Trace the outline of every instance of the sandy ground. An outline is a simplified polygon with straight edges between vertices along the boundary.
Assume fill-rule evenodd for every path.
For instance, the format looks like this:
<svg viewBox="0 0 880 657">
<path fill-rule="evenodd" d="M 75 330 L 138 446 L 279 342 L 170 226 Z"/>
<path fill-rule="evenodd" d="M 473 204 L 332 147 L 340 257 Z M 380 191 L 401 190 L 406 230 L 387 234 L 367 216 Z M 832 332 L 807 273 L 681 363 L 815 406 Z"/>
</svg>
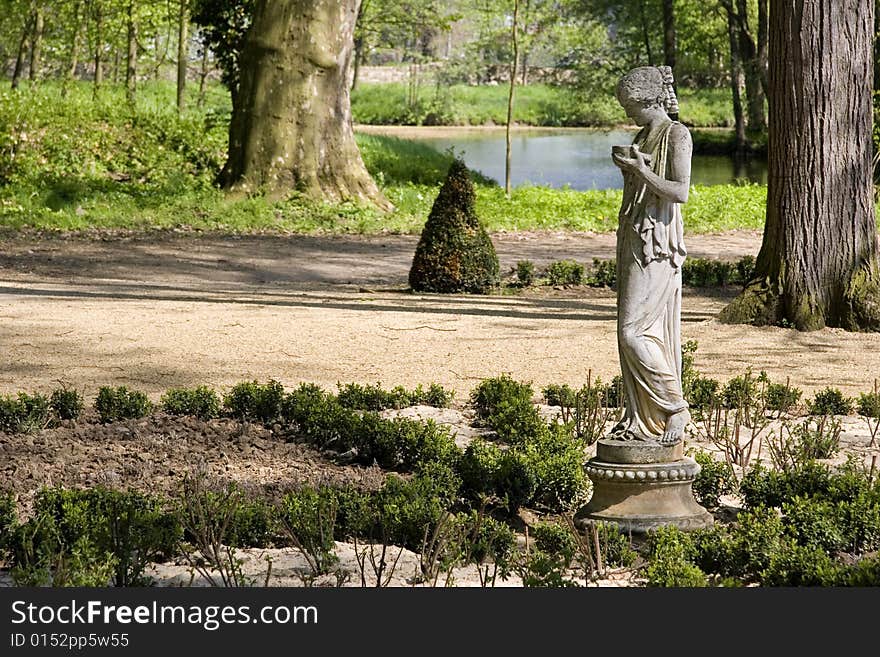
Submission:
<svg viewBox="0 0 880 657">
<path fill-rule="evenodd" d="M 63 382 L 92 396 L 101 385 L 130 385 L 157 397 L 169 387 L 208 383 L 222 390 L 241 380 L 274 378 L 289 386 L 312 381 L 333 390 L 339 381 L 409 386 L 436 382 L 455 390 L 462 401 L 481 378 L 507 373 L 538 388 L 550 383 L 583 384 L 589 372 L 607 381 L 618 372 L 614 292 L 602 289 L 533 290 L 517 295 L 466 296 L 408 293 L 406 279 L 417 238 L 413 236 L 345 237 L 261 236 L 238 237 L 161 233 L 145 236 L 107 235 L 87 237 L 11 237 L 4 240 L 0 261 L 0 394 L 51 390 Z M 802 388 L 806 395 L 831 384 L 850 394 L 870 390 L 880 369 L 880 335 L 847 333 L 833 328 L 805 334 L 788 329 L 721 325 L 714 317 L 737 290 L 684 290 L 682 337 L 699 341 L 695 364 L 702 373 L 724 381 L 750 368 Z M 518 260 L 530 259 L 539 267 L 566 257 L 586 263 L 613 255 L 613 234 L 502 233 L 493 235 L 503 272 L 511 272 Z M 689 237 L 688 246 L 692 256 L 733 258 L 758 252 L 760 233 L 735 232 Z"/>
</svg>

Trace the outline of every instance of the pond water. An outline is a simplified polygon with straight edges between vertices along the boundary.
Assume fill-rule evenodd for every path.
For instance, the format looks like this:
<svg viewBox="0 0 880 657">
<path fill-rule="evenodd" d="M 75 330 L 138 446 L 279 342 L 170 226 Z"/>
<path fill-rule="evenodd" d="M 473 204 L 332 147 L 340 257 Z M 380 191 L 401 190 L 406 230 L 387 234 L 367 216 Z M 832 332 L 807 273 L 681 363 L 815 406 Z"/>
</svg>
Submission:
<svg viewBox="0 0 880 657">
<path fill-rule="evenodd" d="M 611 145 L 632 143 L 636 130 L 614 130 L 572 129 L 568 130 L 530 130 L 513 132 L 511 138 L 512 161 L 511 166 L 512 186 L 529 184 L 561 188 L 567 185 L 576 190 L 622 188 L 622 178 L 619 169 L 611 162 Z M 451 148 L 463 158 L 468 167 L 479 171 L 503 185 L 505 173 L 505 135 L 503 130 L 464 130 L 446 132 L 440 135 L 407 135 L 408 139 L 425 143 L 442 152 Z M 731 183 L 738 179 L 767 183 L 766 161 L 752 161 L 737 168 L 732 157 L 697 155 L 692 158 L 692 184 L 710 185 Z"/>
</svg>

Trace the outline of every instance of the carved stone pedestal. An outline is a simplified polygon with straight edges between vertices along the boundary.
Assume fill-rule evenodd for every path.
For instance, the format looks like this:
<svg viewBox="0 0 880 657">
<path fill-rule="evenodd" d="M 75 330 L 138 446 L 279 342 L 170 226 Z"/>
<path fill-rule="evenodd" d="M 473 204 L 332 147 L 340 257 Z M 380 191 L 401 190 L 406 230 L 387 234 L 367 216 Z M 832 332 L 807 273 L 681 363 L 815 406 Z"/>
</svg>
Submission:
<svg viewBox="0 0 880 657">
<path fill-rule="evenodd" d="M 713 517 L 694 500 L 692 484 L 701 467 L 693 459 L 683 456 L 682 442 L 669 446 L 640 442 L 603 439 L 597 443 L 597 455 L 586 464 L 586 473 L 594 485 L 591 501 L 576 515 L 576 524 L 582 526 L 591 521 L 601 520 L 617 523 L 624 532 L 640 534 L 663 525 L 674 525 L 685 531 L 713 525 Z"/>
</svg>

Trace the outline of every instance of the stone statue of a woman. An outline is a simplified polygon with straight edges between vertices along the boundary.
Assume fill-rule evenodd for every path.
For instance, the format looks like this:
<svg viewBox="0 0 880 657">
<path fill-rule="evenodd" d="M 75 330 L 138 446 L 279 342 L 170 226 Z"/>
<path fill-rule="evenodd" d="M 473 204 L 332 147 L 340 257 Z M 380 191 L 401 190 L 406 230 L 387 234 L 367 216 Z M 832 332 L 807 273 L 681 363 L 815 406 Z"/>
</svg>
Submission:
<svg viewBox="0 0 880 657">
<path fill-rule="evenodd" d="M 619 353 L 625 392 L 625 413 L 609 437 L 618 440 L 636 440 L 671 445 L 681 440 L 690 417 L 687 403 L 682 395 L 680 322 L 682 279 L 681 270 L 686 254 L 680 205 L 688 200 L 692 146 L 690 133 L 684 125 L 670 118 L 670 113 L 677 117 L 677 105 L 672 87 L 672 75 L 669 67 L 640 67 L 629 72 L 619 81 L 616 94 L 627 115 L 641 128 L 631 147 L 615 147 L 612 158 L 624 175 L 624 190 L 617 235 L 617 285 Z"/>
</svg>

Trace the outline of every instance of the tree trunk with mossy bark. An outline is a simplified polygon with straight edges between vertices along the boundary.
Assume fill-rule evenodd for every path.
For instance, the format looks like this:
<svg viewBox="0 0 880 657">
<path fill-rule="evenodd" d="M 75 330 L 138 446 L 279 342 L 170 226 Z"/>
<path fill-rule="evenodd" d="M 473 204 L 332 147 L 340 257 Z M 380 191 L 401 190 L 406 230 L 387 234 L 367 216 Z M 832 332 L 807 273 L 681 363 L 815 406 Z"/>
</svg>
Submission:
<svg viewBox="0 0 880 657">
<path fill-rule="evenodd" d="M 230 127 L 229 158 L 221 174 L 220 182 L 228 190 L 248 193 L 260 191 L 277 198 L 297 190 L 313 198 L 335 201 L 352 200 L 372 203 L 383 208 L 391 207 L 365 168 L 353 134 L 349 92 L 355 22 L 361 0 L 259 0 L 241 57 L 241 80 Z"/>
<path fill-rule="evenodd" d="M 873 0 L 796 0 L 786 3 L 771 3 L 770 18 L 768 197 L 765 230 L 753 280 L 721 314 L 721 322 L 763 325 L 791 325 L 803 331 L 831 326 L 854 330 L 880 330 L 880 287 L 871 168 Z"/>
</svg>

